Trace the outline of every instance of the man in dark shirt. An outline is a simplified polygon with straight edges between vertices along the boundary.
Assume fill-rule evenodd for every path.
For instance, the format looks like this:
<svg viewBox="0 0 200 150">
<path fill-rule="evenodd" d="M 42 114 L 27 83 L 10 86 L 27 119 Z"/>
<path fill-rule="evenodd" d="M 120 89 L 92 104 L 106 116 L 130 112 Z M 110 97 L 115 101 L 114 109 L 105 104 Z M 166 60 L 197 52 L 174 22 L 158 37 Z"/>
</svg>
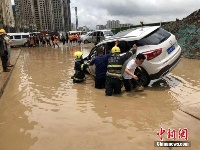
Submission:
<svg viewBox="0 0 200 150">
<path fill-rule="evenodd" d="M 102 55 L 104 54 L 104 50 L 103 47 L 100 47 L 100 49 L 99 47 L 97 51 L 98 55 L 98 56 L 91 61 L 89 65 L 94 65 L 95 63 L 95 75 L 96 73 L 95 80 L 95 88 L 100 89 L 105 88 L 106 76 L 107 69 L 108 59 L 111 55 L 111 54 Z"/>
</svg>

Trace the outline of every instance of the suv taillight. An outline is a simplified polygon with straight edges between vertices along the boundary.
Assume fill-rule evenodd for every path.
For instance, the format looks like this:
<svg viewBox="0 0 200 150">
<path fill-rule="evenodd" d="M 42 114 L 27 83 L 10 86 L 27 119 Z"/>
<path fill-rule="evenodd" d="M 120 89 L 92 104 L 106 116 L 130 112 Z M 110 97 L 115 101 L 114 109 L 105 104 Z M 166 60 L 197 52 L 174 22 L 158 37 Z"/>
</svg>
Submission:
<svg viewBox="0 0 200 150">
<path fill-rule="evenodd" d="M 146 52 L 143 52 L 144 56 L 145 55 L 147 60 L 149 60 L 153 59 L 158 56 L 162 53 L 162 48 L 158 49 L 157 49 Z"/>
</svg>

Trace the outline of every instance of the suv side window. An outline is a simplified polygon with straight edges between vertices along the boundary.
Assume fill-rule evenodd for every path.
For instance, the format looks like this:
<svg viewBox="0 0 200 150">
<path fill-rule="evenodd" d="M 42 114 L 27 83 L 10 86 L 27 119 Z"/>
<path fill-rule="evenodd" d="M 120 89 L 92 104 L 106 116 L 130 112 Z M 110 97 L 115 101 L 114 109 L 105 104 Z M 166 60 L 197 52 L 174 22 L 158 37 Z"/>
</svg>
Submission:
<svg viewBox="0 0 200 150">
<path fill-rule="evenodd" d="M 118 46 L 120 49 L 121 53 L 124 53 L 130 50 L 131 48 L 127 42 L 128 41 L 120 41 Z M 115 41 L 111 42 L 108 42 L 106 48 L 106 53 L 110 53 L 112 48 L 115 46 Z"/>
<path fill-rule="evenodd" d="M 111 52 L 111 50 L 115 45 L 115 41 L 111 42 L 108 42 L 106 45 L 106 46 L 105 50 L 107 54 Z"/>
<path fill-rule="evenodd" d="M 124 53 L 130 50 L 130 48 L 127 42 L 128 41 L 120 41 L 118 46 L 120 49 L 122 54 L 123 53 Z"/>
<path fill-rule="evenodd" d="M 151 45 L 157 45 L 163 42 L 168 39 L 171 35 L 171 34 L 164 30 L 165 29 L 159 28 L 158 29 L 151 33 L 145 37 L 138 41 L 138 46 Z"/>
<path fill-rule="evenodd" d="M 133 46 L 135 43 L 138 47 L 139 45 L 137 41 L 129 41 L 127 42 L 130 49 L 128 50 L 130 50 Z M 141 46 L 141 45 L 140 44 L 140 46 Z"/>
<path fill-rule="evenodd" d="M 105 44 L 101 45 L 99 45 L 94 47 L 91 51 L 89 55 L 90 58 L 88 59 L 92 59 L 96 57 L 97 55 L 97 50 L 99 47 L 103 47 L 104 49 L 104 55 L 106 52 Z"/>
</svg>

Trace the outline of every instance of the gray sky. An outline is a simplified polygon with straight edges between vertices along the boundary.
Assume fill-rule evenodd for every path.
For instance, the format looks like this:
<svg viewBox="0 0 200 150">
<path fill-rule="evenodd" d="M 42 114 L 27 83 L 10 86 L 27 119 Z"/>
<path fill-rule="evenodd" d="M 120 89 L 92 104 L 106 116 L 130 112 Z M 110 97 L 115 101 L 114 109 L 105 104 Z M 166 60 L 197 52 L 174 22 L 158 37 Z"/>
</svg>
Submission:
<svg viewBox="0 0 200 150">
<path fill-rule="evenodd" d="M 72 23 L 75 23 L 75 11 L 73 7 L 77 7 L 78 11 L 78 18 L 79 26 L 83 26 L 85 25 L 89 27 L 94 29 L 99 24 L 105 25 L 107 22 L 107 20 L 118 20 L 122 23 L 126 23 L 139 24 L 140 19 L 145 23 L 150 23 L 164 21 L 174 21 L 176 18 L 181 19 L 187 16 L 196 10 L 200 9 L 200 0 L 71 0 L 71 19 Z"/>
</svg>

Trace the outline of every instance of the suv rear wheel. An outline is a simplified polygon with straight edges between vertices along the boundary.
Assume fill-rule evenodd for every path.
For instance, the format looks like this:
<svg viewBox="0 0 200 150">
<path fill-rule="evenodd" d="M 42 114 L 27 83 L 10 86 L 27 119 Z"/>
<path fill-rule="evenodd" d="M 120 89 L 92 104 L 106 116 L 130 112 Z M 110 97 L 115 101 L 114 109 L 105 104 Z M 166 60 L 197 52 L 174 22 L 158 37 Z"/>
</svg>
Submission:
<svg viewBox="0 0 200 150">
<path fill-rule="evenodd" d="M 145 87 L 149 85 L 150 81 L 149 75 L 148 74 L 144 68 L 143 67 L 139 67 L 141 68 L 141 70 L 137 68 L 136 69 L 134 74 L 137 75 L 138 79 L 138 82 L 140 82 L 142 86 L 146 86 Z"/>
</svg>

